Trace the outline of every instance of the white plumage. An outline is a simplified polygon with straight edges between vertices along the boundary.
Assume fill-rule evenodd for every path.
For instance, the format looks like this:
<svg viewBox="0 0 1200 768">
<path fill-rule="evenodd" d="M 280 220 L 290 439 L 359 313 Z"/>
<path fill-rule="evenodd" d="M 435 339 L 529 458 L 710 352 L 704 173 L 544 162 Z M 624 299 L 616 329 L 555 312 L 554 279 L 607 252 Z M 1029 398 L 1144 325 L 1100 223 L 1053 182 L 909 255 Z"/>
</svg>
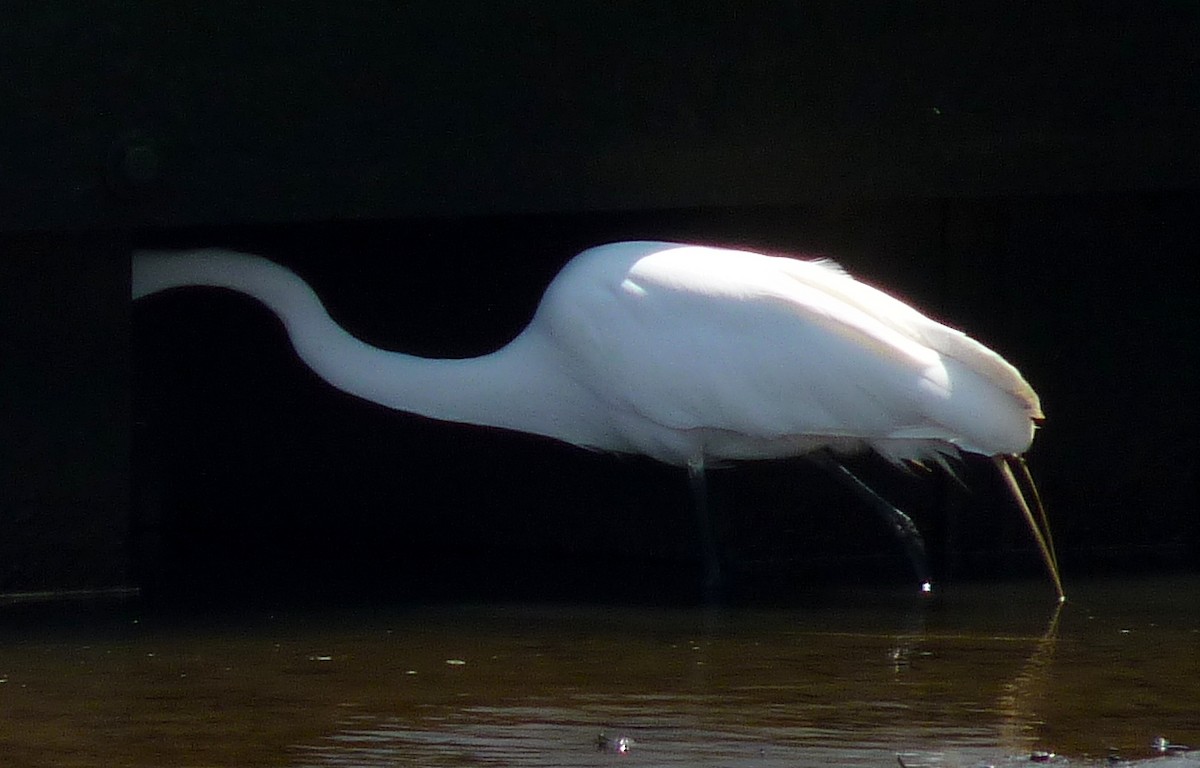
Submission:
<svg viewBox="0 0 1200 768">
<path fill-rule="evenodd" d="M 697 467 L 736 460 L 794 456 L 825 448 L 841 453 L 872 449 L 893 461 L 933 459 L 963 451 L 1004 458 L 1027 451 L 1042 413 L 1037 395 L 1016 369 L 992 350 L 879 290 L 858 281 L 830 262 L 794 260 L 738 250 L 657 242 L 625 242 L 591 248 L 575 257 L 549 285 L 532 321 L 514 341 L 492 354 L 465 360 L 431 360 L 375 348 L 352 337 L 332 321 L 309 286 L 287 269 L 258 257 L 217 250 L 134 256 L 133 298 L 178 286 L 205 285 L 229 288 L 256 297 L 281 318 L 299 355 L 316 373 L 337 388 L 385 406 L 434 418 L 540 434 L 592 449 L 644 454 L 667 463 Z M 1053 554 L 1042 547 L 1057 582 Z"/>
</svg>

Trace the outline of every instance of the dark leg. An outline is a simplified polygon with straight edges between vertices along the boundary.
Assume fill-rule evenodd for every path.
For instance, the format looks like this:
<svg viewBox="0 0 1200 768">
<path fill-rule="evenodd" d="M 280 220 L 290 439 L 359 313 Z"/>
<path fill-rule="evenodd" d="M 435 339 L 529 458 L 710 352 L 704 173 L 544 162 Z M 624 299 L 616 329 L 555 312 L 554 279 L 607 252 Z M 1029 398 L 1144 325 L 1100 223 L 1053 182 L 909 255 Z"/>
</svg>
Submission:
<svg viewBox="0 0 1200 768">
<path fill-rule="evenodd" d="M 921 586 L 922 593 L 932 592 L 932 584 L 923 537 L 909 516 L 884 499 L 855 475 L 831 454 L 821 452 L 813 455 L 814 459 L 830 470 L 831 474 L 844 485 L 858 493 L 888 524 L 903 545 Z"/>
<path fill-rule="evenodd" d="M 710 596 L 721 588 L 723 581 L 722 570 L 709 507 L 704 462 L 703 457 L 688 461 L 689 480 L 702 549 L 704 572 L 704 589 Z"/>
</svg>

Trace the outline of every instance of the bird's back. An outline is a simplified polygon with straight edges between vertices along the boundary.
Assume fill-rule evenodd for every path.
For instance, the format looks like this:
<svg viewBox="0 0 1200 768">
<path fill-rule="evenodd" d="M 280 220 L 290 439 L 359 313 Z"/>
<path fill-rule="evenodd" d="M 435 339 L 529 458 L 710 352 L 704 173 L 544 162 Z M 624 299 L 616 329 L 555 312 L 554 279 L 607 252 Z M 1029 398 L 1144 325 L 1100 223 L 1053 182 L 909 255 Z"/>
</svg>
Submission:
<svg viewBox="0 0 1200 768">
<path fill-rule="evenodd" d="M 855 280 L 830 263 L 800 261 L 732 250 L 658 243 L 621 243 L 585 251 L 565 268 L 546 293 L 534 324 L 549 337 L 582 385 L 590 389 L 635 449 L 677 464 L 699 455 L 715 460 L 794 455 L 825 445 L 844 450 L 871 447 L 894 459 L 917 458 L 959 449 L 992 455 L 1024 452 L 1032 438 L 1034 421 L 1042 416 L 1037 396 L 1014 367 L 983 345 L 928 318 L 898 300 Z"/>
</svg>

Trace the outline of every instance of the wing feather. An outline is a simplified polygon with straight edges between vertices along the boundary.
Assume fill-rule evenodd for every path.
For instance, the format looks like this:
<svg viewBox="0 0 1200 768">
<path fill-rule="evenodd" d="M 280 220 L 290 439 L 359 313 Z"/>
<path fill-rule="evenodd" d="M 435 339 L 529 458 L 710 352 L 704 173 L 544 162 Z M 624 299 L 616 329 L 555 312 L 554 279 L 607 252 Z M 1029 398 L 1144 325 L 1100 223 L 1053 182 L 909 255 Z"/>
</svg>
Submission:
<svg viewBox="0 0 1200 768">
<path fill-rule="evenodd" d="M 992 453 L 1027 444 L 1033 433 L 1029 420 L 1041 416 L 1036 396 L 1018 372 L 998 355 L 963 334 L 939 324 L 887 294 L 855 280 L 835 266 L 722 249 L 654 243 L 626 243 L 621 251 L 577 260 L 548 291 L 539 314 L 581 378 L 615 412 L 673 430 L 708 430 L 776 444 L 804 438 L 851 438 L 881 445 L 904 440 L 944 441 L 970 450 Z"/>
</svg>

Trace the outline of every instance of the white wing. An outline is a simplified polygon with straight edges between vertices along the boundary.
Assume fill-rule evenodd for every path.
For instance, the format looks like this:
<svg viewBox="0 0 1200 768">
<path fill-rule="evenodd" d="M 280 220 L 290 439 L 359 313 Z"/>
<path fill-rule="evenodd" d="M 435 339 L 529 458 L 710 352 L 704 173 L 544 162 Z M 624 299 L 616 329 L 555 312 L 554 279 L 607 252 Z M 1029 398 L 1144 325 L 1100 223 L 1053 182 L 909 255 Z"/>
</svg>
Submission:
<svg viewBox="0 0 1200 768">
<path fill-rule="evenodd" d="M 588 387 L 619 414 L 668 430 L 709 432 L 740 436 L 741 444 L 808 445 L 803 438 L 858 440 L 880 448 L 896 441 L 938 441 L 986 454 L 1023 452 L 1032 438 L 1032 419 L 1041 417 L 1036 397 L 1017 371 L 995 353 L 958 332 L 934 322 L 898 300 L 853 279 L 834 266 L 721 249 L 653 243 L 627 243 L 588 251 L 569 266 L 549 289 L 538 315 Z"/>
</svg>

